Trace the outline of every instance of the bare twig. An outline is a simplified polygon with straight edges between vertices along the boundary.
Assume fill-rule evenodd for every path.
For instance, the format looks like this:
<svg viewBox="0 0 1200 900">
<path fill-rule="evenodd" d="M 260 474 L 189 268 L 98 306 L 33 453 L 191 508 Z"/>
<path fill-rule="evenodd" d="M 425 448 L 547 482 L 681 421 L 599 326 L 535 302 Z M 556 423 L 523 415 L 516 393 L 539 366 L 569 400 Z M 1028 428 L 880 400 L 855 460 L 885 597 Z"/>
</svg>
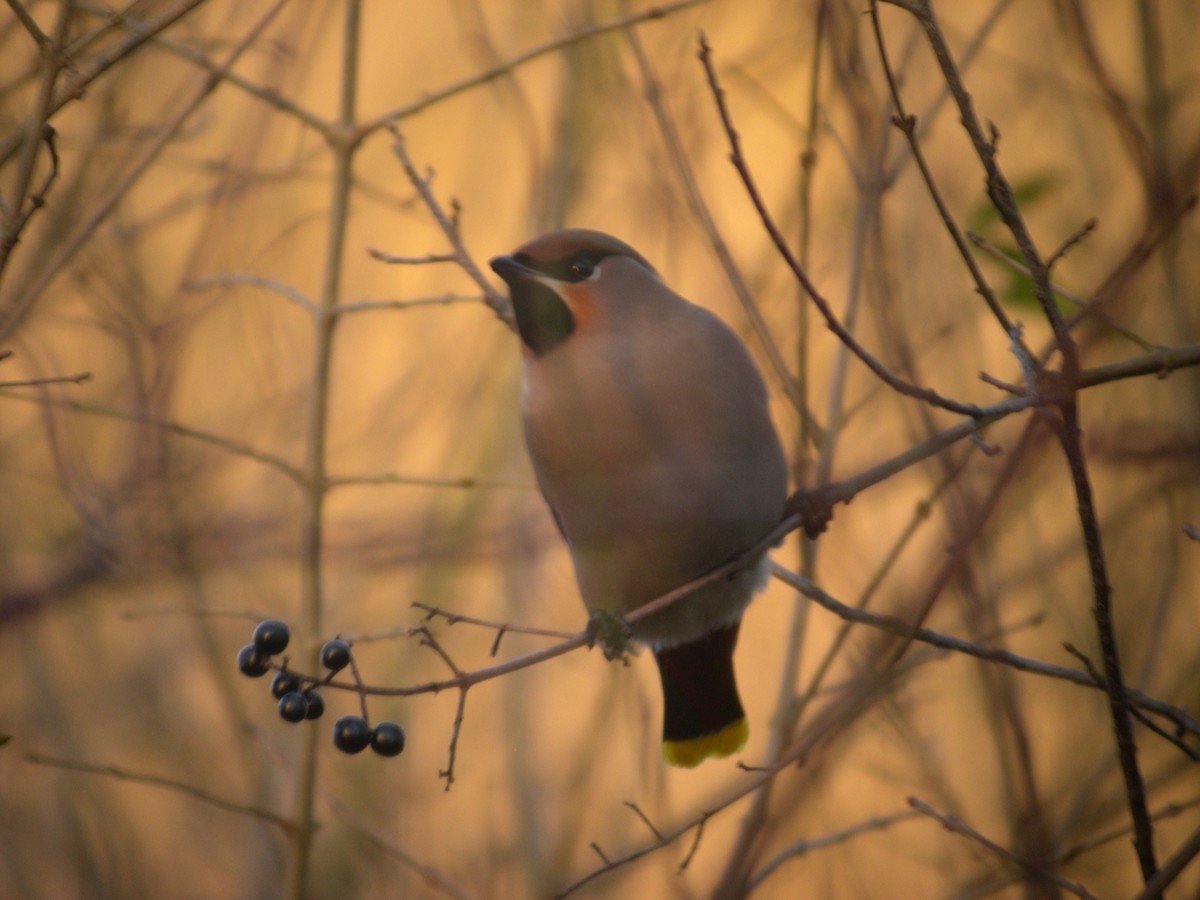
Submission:
<svg viewBox="0 0 1200 900">
<path fill-rule="evenodd" d="M 664 841 L 664 836 L 637 804 L 627 801 L 624 804 L 633 811 L 642 821 L 653 834 L 656 839 L 661 843 Z"/>
<path fill-rule="evenodd" d="M 224 810 L 257 819 L 278 827 L 286 834 L 294 833 L 295 825 L 288 819 L 265 810 L 224 799 L 206 790 L 174 779 L 134 772 L 120 768 L 58 758 L 31 752 L 25 759 L 31 763 L 61 769 L 102 775 L 127 781 L 163 788 L 188 796 Z"/>
<path fill-rule="evenodd" d="M 378 310 L 406 310 L 421 307 L 446 306 L 459 303 L 473 304 L 486 302 L 484 296 L 477 294 L 460 294 L 447 292 L 436 296 L 386 300 L 363 300 L 340 303 L 335 310 L 339 315 Z"/>
<path fill-rule="evenodd" d="M 31 35 L 38 46 L 44 52 L 53 47 L 53 39 L 45 34 L 19 0 L 7 0 L 8 4 L 25 30 Z M 65 8 L 60 12 L 60 16 L 70 10 Z M 64 4 L 64 7 L 69 7 L 69 4 Z"/>
<path fill-rule="evenodd" d="M 572 638 L 573 634 L 547 629 L 536 628 L 482 619 L 450 612 L 421 602 L 413 602 L 411 606 L 424 610 L 426 614 L 426 621 L 438 617 L 445 618 L 449 625 L 464 623 L 508 633 L 514 633 L 553 638 L 564 640 Z"/>
<path fill-rule="evenodd" d="M 303 482 L 304 473 L 296 466 L 281 457 L 257 449 L 243 442 L 170 420 L 107 406 L 54 397 L 40 396 L 32 397 L 19 393 L 6 392 L 2 395 L 9 399 L 15 399 L 84 414 L 101 416 L 149 426 L 205 443 L 235 455 L 259 462 L 277 470 L 297 482 Z"/>
<path fill-rule="evenodd" d="M 91 372 L 81 372 L 73 375 L 61 376 L 54 376 L 6 381 L 0 381 L 0 389 L 41 386 L 55 384 L 80 384 L 89 380 L 93 377 Z"/>
<path fill-rule="evenodd" d="M 1097 900 L 1083 885 L 1070 881 L 1049 870 L 1022 857 L 985 837 L 957 817 L 941 813 L 925 802 L 915 797 L 910 797 L 908 802 L 914 809 L 938 822 L 947 830 L 967 837 L 996 856 L 1016 866 L 1040 880 L 1048 881 L 1059 888 L 1086 900 Z"/>
<path fill-rule="evenodd" d="M 223 273 L 184 282 L 183 288 L 187 290 L 198 290 L 207 288 L 240 285 L 260 287 L 269 290 L 311 314 L 317 310 L 316 304 L 300 290 L 278 279 L 247 273 Z"/>
<path fill-rule="evenodd" d="M 0 275 L 2 275 L 13 250 L 32 216 L 45 205 L 47 194 L 58 176 L 60 162 L 55 142 L 56 132 L 48 123 L 43 125 L 41 132 L 41 140 L 46 146 L 50 160 L 50 167 L 41 186 L 34 191 L 25 195 L 16 195 L 7 205 L 0 196 L 0 214 L 8 213 L 0 224 Z M 36 162 L 36 142 L 30 157 Z M 28 183 L 19 188 L 28 191 Z"/>
<path fill-rule="evenodd" d="M 1098 227 L 1098 220 L 1093 217 L 1085 221 L 1083 225 L 1065 239 L 1061 245 L 1047 258 L 1046 263 L 1047 272 L 1053 269 L 1054 265 L 1076 245 L 1088 237 Z"/>
<path fill-rule="evenodd" d="M 698 183 L 683 142 L 665 106 L 657 77 L 636 33 L 631 30 L 625 34 L 641 72 L 644 94 L 653 113 L 669 159 L 681 183 L 693 215 L 703 231 L 728 281 L 739 301 L 769 362 L 772 372 L 784 395 L 805 420 L 810 434 L 819 438 L 820 431 L 810 411 L 804 408 L 795 377 L 790 373 L 759 309 L 718 228 Z"/>
<path fill-rule="evenodd" d="M 1163 739 L 1177 748 L 1193 761 L 1200 761 L 1200 751 L 1194 750 L 1185 743 L 1179 735 L 1170 732 L 1152 720 L 1143 712 L 1134 705 L 1130 705 L 1130 712 L 1141 723 Z M 1066 651 L 1081 661 L 1092 680 L 1099 687 L 1104 688 L 1104 678 L 1097 670 L 1089 657 L 1069 642 L 1064 642 L 1063 646 Z"/>
<path fill-rule="evenodd" d="M 220 82 L 220 75 L 212 74 L 203 79 L 190 98 L 185 101 L 111 188 L 92 213 L 73 233 L 59 244 L 55 253 L 43 266 L 41 272 L 18 296 L 6 300 L 0 311 L 0 342 L 13 332 L 40 295 L 113 211 L 121 200 L 146 172 L 190 117 L 200 108 Z M 150 33 L 134 35 L 113 50 L 114 58 L 108 61 L 104 54 L 85 71 L 81 71 L 57 94 L 51 108 L 56 109 L 70 98 L 59 99 L 59 94 L 67 93 L 79 82 L 78 92 L 82 94 L 82 86 L 118 59 L 131 52 L 159 30 L 166 27 L 203 1 L 188 0 L 177 4 L 148 25 Z M 227 71 L 255 41 L 288 0 L 276 0 L 228 54 L 221 67 Z M 0 140 L 0 163 L 8 158 Z"/>
<path fill-rule="evenodd" d="M 787 265 L 817 307 L 830 330 L 879 378 L 899 393 L 934 406 L 977 418 L 980 414 L 980 407 L 944 398 L 933 390 L 911 385 L 896 376 L 862 347 L 849 331 L 839 322 L 828 302 L 820 293 L 792 252 L 768 210 L 741 151 L 739 134 L 733 124 L 712 60 L 712 51 L 702 33 L 699 58 L 705 70 L 731 150 L 730 159 L 742 180 L 747 192 L 769 236 Z"/>
<path fill-rule="evenodd" d="M 1110 713 L 1135 836 L 1134 843 L 1144 881 L 1150 881 L 1156 870 L 1152 825 L 1148 811 L 1144 782 L 1137 760 L 1137 747 L 1125 695 L 1118 648 L 1112 622 L 1111 593 L 1086 459 L 1081 442 L 1076 394 L 1081 366 L 1079 350 L 1055 301 L 1049 278 L 1049 266 L 1043 260 L 1026 225 L 1010 185 L 996 161 L 997 151 L 994 126 L 991 138 L 985 135 L 929 0 L 889 0 L 911 12 L 922 27 L 958 107 L 961 122 L 985 171 L 989 198 L 1014 239 L 1031 277 L 1035 296 L 1051 328 L 1062 360 L 1061 382 L 1064 392 L 1058 406 L 1062 418 L 1059 439 L 1071 474 L 1093 590 L 1093 613 L 1101 648 Z"/>
<path fill-rule="evenodd" d="M 376 828 L 355 806 L 342 802 L 329 792 L 320 791 L 321 802 L 330 808 L 334 816 L 385 854 L 416 874 L 433 890 L 457 900 L 470 900 L 474 895 L 467 892 L 438 868 L 417 859 L 386 836 L 391 830 L 391 821 Z"/>
<path fill-rule="evenodd" d="M 1134 900 L 1156 900 L 1162 896 L 1165 890 L 1200 853 L 1200 827 L 1198 827 L 1189 836 L 1163 864 L 1161 868 L 1144 886 L 1143 890 L 1137 894 Z"/>
<path fill-rule="evenodd" d="M 89 57 L 87 64 L 79 66 L 65 82 L 55 91 L 43 115 L 30 116 L 0 139 L 0 164 L 5 163 L 27 138 L 30 133 L 36 134 L 44 121 L 68 103 L 83 96 L 88 85 L 155 36 L 176 23 L 206 0 L 181 0 L 148 20 L 111 46 Z"/>
<path fill-rule="evenodd" d="M 451 262 L 458 262 L 458 257 L 455 253 L 445 254 L 427 254 L 419 256 L 410 256 L 396 255 L 374 247 L 368 247 L 368 253 L 372 258 L 388 264 L 401 265 L 424 265 Z"/>
<path fill-rule="evenodd" d="M 772 574 L 824 608 L 846 621 L 863 624 L 900 637 L 909 638 L 936 647 L 1004 665 L 1015 670 L 1041 675 L 1104 691 L 1107 687 L 1087 672 L 1027 658 L 1003 649 L 988 647 L 923 628 L 914 629 L 911 623 L 899 618 L 870 612 L 843 604 L 805 578 L 777 564 L 772 564 Z M 1168 719 L 1181 731 L 1200 737 L 1200 722 L 1182 709 L 1155 699 L 1127 685 L 1124 690 L 1128 702 Z"/>
<path fill-rule="evenodd" d="M 312 318 L 313 330 L 310 364 L 310 385 L 304 419 L 304 462 L 298 534 L 300 543 L 298 556 L 300 627 L 300 639 L 311 641 L 322 632 L 325 600 L 325 516 L 326 512 L 328 428 L 335 329 L 339 320 L 334 311 L 340 302 L 355 157 L 359 142 L 352 138 L 357 112 L 362 0 L 347 0 L 343 8 L 337 96 L 337 127 L 325 135 L 331 155 L 330 191 L 320 285 Z M 292 844 L 288 862 L 288 895 L 291 900 L 302 900 L 310 894 L 311 831 L 314 821 L 318 747 L 316 730 L 306 733 L 294 786 L 296 816 L 303 829 Z M 315 647 L 308 656 L 310 665 L 316 666 L 318 653 Z"/>
<path fill-rule="evenodd" d="M 69 27 L 74 11 L 73 1 L 60 2 L 52 38 L 44 35 L 28 15 L 18 16 L 37 41 L 40 54 L 40 75 L 33 109 L 21 136 L 21 153 L 17 161 L 16 177 L 7 200 L 9 205 L 0 221 L 0 276 L 4 271 L 12 251 L 33 213 L 43 205 L 45 195 L 58 172 L 58 158 L 54 143 L 54 131 L 48 123 L 53 111 L 53 99 L 57 82 L 66 62 L 64 51 Z M 48 146 L 52 165 L 47 179 L 39 191 L 30 193 L 39 147 L 43 142 Z M 15 0 L 9 6 L 19 7 Z"/>
<path fill-rule="evenodd" d="M 362 123 L 360 130 L 365 134 L 387 127 L 391 128 L 398 121 L 416 114 L 449 98 L 509 74 L 519 67 L 533 60 L 604 34 L 624 30 L 641 23 L 664 18 L 676 12 L 705 3 L 709 0 L 679 0 L 675 2 L 653 7 L 606 22 L 585 27 L 575 32 L 551 39 L 498 64 L 424 96 L 417 100 L 379 115 Z"/>
<path fill-rule="evenodd" d="M 1132 331 L 1118 324 L 1100 308 L 1051 281 L 1055 296 L 1073 305 L 1076 309 L 1076 313 L 1071 319 L 1072 326 L 1087 316 L 1092 316 L 1103 322 L 1105 326 L 1135 344 L 1144 351 L 1149 352 L 1155 350 L 1155 346 Z M 1027 267 L 978 234 L 966 232 L 967 239 L 1005 267 L 1024 276 L 1029 278 L 1029 271 Z"/>
<path fill-rule="evenodd" d="M 432 173 L 421 175 L 417 170 L 406 150 L 403 137 L 395 124 L 389 124 L 389 130 L 393 137 L 393 152 L 401 164 L 407 176 L 453 249 L 449 255 L 479 287 L 484 297 L 484 301 L 510 329 L 516 328 L 512 313 L 507 301 L 484 276 L 465 247 L 458 225 L 456 213 L 447 213 L 431 189 Z"/>
<path fill-rule="evenodd" d="M 912 156 L 941 219 L 981 296 L 1006 335 L 1010 337 L 1023 366 L 1032 359 L 1032 354 L 1020 338 L 1013 323 L 1006 314 L 971 253 L 963 233 L 958 226 L 943 199 L 924 156 L 917 133 L 917 118 L 907 112 L 889 59 L 879 19 L 877 2 L 872 2 L 869 10 L 878 51 L 894 106 L 898 112 L 892 123 L 901 131 L 909 145 Z"/>
<path fill-rule="evenodd" d="M 457 477 L 447 477 L 412 475 L 396 473 L 382 473 L 374 475 L 329 476 L 326 480 L 327 488 L 379 485 L 394 485 L 455 488 L 460 489 L 495 488 L 511 488 L 521 490 L 533 490 L 535 486 L 528 482 L 510 481 L 498 479 L 484 479 L 471 476 Z"/>
<path fill-rule="evenodd" d="M 866 833 L 882 831 L 899 822 L 915 819 L 921 814 L 917 811 L 910 809 L 905 811 L 871 818 L 849 827 L 795 842 L 774 856 L 747 880 L 745 887 L 747 895 L 763 884 L 787 861 L 801 857 L 813 851 L 840 844 Z"/>
</svg>

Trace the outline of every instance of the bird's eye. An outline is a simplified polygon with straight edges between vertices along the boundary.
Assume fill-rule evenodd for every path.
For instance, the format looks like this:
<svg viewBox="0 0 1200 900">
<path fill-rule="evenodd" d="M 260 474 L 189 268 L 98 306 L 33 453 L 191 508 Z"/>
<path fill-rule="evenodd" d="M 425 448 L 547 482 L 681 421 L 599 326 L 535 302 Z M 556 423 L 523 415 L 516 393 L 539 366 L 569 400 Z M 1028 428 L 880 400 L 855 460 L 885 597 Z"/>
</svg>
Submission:
<svg viewBox="0 0 1200 900">
<path fill-rule="evenodd" d="M 573 281 L 584 281 L 591 277 L 595 270 L 595 264 L 591 259 L 581 256 L 572 260 L 569 265 L 569 272 Z"/>
</svg>

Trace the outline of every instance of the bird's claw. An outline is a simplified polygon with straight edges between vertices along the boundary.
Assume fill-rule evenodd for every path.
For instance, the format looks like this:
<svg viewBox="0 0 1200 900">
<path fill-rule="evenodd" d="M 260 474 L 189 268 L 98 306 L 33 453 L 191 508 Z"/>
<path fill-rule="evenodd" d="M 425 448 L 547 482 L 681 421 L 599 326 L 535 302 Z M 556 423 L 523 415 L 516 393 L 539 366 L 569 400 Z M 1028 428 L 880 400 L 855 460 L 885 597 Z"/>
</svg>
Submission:
<svg viewBox="0 0 1200 900">
<path fill-rule="evenodd" d="M 632 648 L 631 637 L 632 631 L 625 619 L 616 613 L 606 610 L 595 610 L 590 613 L 586 629 L 589 647 L 599 644 L 607 660 L 620 660 L 627 662 L 626 657 Z"/>
</svg>

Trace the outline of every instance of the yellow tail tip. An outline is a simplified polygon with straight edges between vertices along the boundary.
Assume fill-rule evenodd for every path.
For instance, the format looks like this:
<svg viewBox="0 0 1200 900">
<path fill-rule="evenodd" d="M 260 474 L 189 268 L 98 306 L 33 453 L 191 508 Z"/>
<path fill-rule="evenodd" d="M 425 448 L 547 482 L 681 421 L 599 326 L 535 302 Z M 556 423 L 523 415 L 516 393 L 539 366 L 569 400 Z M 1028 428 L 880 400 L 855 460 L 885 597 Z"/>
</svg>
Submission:
<svg viewBox="0 0 1200 900">
<path fill-rule="evenodd" d="M 665 741 L 662 746 L 662 755 L 667 764 L 678 767 L 693 768 L 708 758 L 725 758 L 742 749 L 748 740 L 749 731 L 748 722 L 744 717 L 717 731 L 697 738 L 678 741 Z"/>
</svg>

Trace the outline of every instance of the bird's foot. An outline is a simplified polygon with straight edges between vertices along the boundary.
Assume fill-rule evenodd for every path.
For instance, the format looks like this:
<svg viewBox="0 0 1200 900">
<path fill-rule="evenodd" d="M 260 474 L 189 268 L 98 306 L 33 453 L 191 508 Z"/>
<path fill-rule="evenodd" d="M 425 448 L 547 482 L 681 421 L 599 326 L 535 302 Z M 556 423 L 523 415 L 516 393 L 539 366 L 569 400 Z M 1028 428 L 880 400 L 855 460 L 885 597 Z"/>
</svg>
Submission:
<svg viewBox="0 0 1200 900">
<path fill-rule="evenodd" d="M 805 533 L 811 539 L 815 539 L 824 532 L 833 515 L 833 503 L 820 490 L 799 490 L 788 499 L 785 511 L 785 516 L 800 514 Z"/>
<path fill-rule="evenodd" d="M 589 641 L 589 647 L 599 644 L 607 660 L 611 661 L 619 659 L 628 665 L 627 654 L 632 650 L 631 635 L 631 628 L 624 618 L 616 613 L 606 610 L 595 610 L 590 613 L 586 629 Z"/>
</svg>

